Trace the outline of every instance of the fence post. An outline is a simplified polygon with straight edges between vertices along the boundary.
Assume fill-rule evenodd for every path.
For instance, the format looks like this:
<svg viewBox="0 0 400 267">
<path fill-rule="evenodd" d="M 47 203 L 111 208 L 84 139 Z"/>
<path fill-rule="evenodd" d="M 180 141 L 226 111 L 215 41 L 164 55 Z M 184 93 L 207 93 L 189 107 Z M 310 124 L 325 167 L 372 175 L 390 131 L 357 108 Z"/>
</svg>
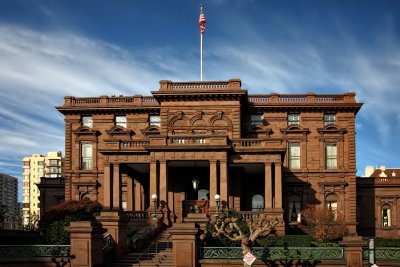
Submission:
<svg viewBox="0 0 400 267">
<path fill-rule="evenodd" d="M 193 267 L 197 266 L 198 258 L 198 248 L 197 244 L 198 230 L 194 223 L 176 223 L 171 229 L 170 231 L 172 235 L 172 241 L 173 267 Z"/>
<path fill-rule="evenodd" d="M 84 221 L 77 221 L 75 222 L 71 222 L 69 227 L 66 227 L 66 231 L 70 233 L 71 257 L 71 267 L 86 267 L 99 266 L 103 264 L 102 249 L 102 236 L 103 230 L 100 224 L 96 222 Z"/>
<path fill-rule="evenodd" d="M 101 223 L 102 227 L 106 229 L 106 232 L 110 233 L 112 237 L 115 247 L 114 253 L 117 257 L 128 251 L 127 242 L 127 220 L 120 212 L 116 211 L 102 211 L 99 216 L 95 218 Z"/>
<path fill-rule="evenodd" d="M 340 241 L 339 244 L 344 247 L 344 254 L 346 262 L 346 267 L 363 267 L 363 248 L 366 244 L 366 241 L 362 240 L 362 236 L 348 236 L 343 238 L 343 241 Z"/>
</svg>

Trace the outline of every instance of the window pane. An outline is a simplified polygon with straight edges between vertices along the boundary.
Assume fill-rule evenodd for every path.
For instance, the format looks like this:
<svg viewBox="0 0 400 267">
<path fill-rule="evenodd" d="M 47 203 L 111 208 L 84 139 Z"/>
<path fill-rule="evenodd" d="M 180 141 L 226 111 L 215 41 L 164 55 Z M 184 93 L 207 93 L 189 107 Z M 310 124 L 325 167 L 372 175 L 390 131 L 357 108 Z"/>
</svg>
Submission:
<svg viewBox="0 0 400 267">
<path fill-rule="evenodd" d="M 259 125 L 263 125 L 263 114 L 252 114 L 251 117 L 251 124 L 252 126 Z"/>
<path fill-rule="evenodd" d="M 291 113 L 293 114 L 288 114 L 288 125 L 295 125 L 300 123 L 300 115 L 297 113 Z"/>
<path fill-rule="evenodd" d="M 116 116 L 115 119 L 115 125 L 124 127 L 125 129 L 127 126 L 127 121 L 126 116 Z"/>
<path fill-rule="evenodd" d="M 334 114 L 325 114 L 324 117 L 324 124 L 325 126 L 331 124 L 336 124 L 336 115 Z"/>
<path fill-rule="evenodd" d="M 160 116 L 156 115 L 152 116 L 154 115 L 150 116 L 150 125 L 156 126 L 160 127 Z"/>
<path fill-rule="evenodd" d="M 300 169 L 300 144 L 296 143 L 292 143 L 290 144 L 289 145 L 289 168 L 292 169 Z"/>
<path fill-rule="evenodd" d="M 91 169 L 92 169 L 92 144 L 82 144 L 81 158 L 82 162 L 82 169 L 86 170 Z"/>
<path fill-rule="evenodd" d="M 326 149 L 325 153 L 326 159 L 326 168 L 329 169 L 336 169 L 337 167 L 337 149 L 336 144 L 326 144 Z"/>
<path fill-rule="evenodd" d="M 387 227 L 391 226 L 390 206 L 389 205 L 385 205 L 383 206 L 382 207 L 382 226 Z"/>
<path fill-rule="evenodd" d="M 82 118 L 82 125 L 91 128 L 93 127 L 93 121 L 91 116 L 85 116 L 83 117 Z"/>
</svg>

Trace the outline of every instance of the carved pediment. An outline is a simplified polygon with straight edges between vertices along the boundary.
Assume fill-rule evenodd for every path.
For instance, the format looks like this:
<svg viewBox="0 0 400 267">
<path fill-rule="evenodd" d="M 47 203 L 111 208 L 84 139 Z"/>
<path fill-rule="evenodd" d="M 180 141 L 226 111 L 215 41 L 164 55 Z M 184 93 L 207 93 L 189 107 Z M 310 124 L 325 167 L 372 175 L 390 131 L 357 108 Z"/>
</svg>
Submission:
<svg viewBox="0 0 400 267">
<path fill-rule="evenodd" d="M 344 128 L 338 128 L 336 124 L 331 124 L 327 125 L 323 128 L 318 128 L 317 131 L 321 134 L 339 134 L 344 135 L 342 134 L 346 133 L 346 129 Z"/>
<path fill-rule="evenodd" d="M 289 125 L 289 126 L 285 128 L 280 128 L 281 132 L 287 135 L 288 134 L 301 134 L 305 135 L 309 133 L 309 128 L 304 128 L 301 126 L 297 124 L 293 125 Z"/>
<path fill-rule="evenodd" d="M 97 136 L 101 133 L 99 131 L 95 130 L 92 129 L 86 126 L 80 126 L 80 127 L 73 131 L 73 132 L 77 137 L 82 136 Z"/>
<path fill-rule="evenodd" d="M 126 137 L 130 138 L 133 134 L 134 136 L 134 131 L 125 128 L 121 126 L 113 126 L 112 128 L 106 131 L 110 138 L 121 138 Z"/>
<path fill-rule="evenodd" d="M 146 128 L 141 130 L 142 134 L 147 136 L 150 135 L 159 135 L 160 133 L 160 127 L 154 126 L 155 125 L 151 125 L 147 127 Z"/>
</svg>

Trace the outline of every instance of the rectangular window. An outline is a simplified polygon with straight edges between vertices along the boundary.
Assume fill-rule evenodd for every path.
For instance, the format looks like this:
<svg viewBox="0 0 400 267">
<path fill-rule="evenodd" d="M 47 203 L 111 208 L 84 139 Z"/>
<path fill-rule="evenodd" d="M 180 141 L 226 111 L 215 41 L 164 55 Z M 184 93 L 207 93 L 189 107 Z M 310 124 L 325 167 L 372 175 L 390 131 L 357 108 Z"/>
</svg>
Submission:
<svg viewBox="0 0 400 267">
<path fill-rule="evenodd" d="M 336 124 L 336 114 L 324 114 L 324 126 L 332 124 Z"/>
<path fill-rule="evenodd" d="M 291 113 L 289 114 L 288 115 L 288 125 L 299 125 L 300 123 L 300 115 L 297 113 Z"/>
<path fill-rule="evenodd" d="M 58 167 L 50 167 L 49 170 L 50 173 L 58 173 L 59 171 Z"/>
<path fill-rule="evenodd" d="M 260 126 L 264 124 L 264 121 L 263 114 L 252 114 L 251 117 L 251 127 L 256 126 L 260 125 Z"/>
<path fill-rule="evenodd" d="M 121 126 L 125 128 L 127 128 L 127 121 L 126 116 L 115 116 L 115 125 L 117 126 Z"/>
<path fill-rule="evenodd" d="M 336 169 L 337 167 L 337 148 L 336 144 L 326 144 L 325 149 L 326 168 L 327 169 Z"/>
<path fill-rule="evenodd" d="M 58 166 L 59 161 L 56 159 L 53 159 L 49 160 L 50 167 L 51 166 Z"/>
<path fill-rule="evenodd" d="M 93 128 L 93 121 L 92 116 L 83 116 L 82 119 L 82 126 L 87 126 L 85 127 Z"/>
<path fill-rule="evenodd" d="M 91 170 L 92 168 L 92 144 L 88 143 L 86 143 L 81 145 L 81 169 L 86 170 Z"/>
<path fill-rule="evenodd" d="M 44 169 L 42 168 L 38 168 L 38 172 L 41 173 L 45 172 L 44 171 Z"/>
<path fill-rule="evenodd" d="M 385 227 L 390 227 L 391 225 L 391 221 L 390 206 L 388 205 L 384 205 L 382 208 L 382 226 Z"/>
<path fill-rule="evenodd" d="M 152 115 L 149 117 L 150 123 L 151 126 L 156 126 L 160 127 L 160 116 L 158 115 Z"/>
<path fill-rule="evenodd" d="M 24 161 L 23 164 L 23 166 L 29 166 L 30 164 L 30 162 L 28 161 Z"/>
<path fill-rule="evenodd" d="M 289 146 L 289 168 L 292 169 L 300 169 L 300 144 L 298 143 L 290 143 Z"/>
</svg>

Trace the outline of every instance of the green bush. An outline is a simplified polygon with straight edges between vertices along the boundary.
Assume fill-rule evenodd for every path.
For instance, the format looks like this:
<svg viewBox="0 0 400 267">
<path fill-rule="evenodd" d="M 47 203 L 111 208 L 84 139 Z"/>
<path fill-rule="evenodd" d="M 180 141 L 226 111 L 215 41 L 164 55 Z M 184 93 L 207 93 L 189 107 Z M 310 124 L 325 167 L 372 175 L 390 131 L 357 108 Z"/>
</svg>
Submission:
<svg viewBox="0 0 400 267">
<path fill-rule="evenodd" d="M 400 247 L 400 239 L 394 239 L 382 238 L 376 237 L 375 240 L 375 247 Z M 367 237 L 362 238 L 367 241 L 368 241 L 369 238 Z"/>
<path fill-rule="evenodd" d="M 256 246 L 265 247 L 309 247 L 311 244 L 311 236 L 307 235 L 288 235 L 284 236 L 270 236 L 262 238 L 256 240 Z"/>
<path fill-rule="evenodd" d="M 67 226 L 73 221 L 95 221 L 95 215 L 101 211 L 102 207 L 100 203 L 85 199 L 81 201 L 71 201 L 65 202 L 53 208 L 44 214 L 40 222 L 41 230 L 43 234 L 45 244 L 55 244 L 53 245 L 69 244 L 69 240 L 68 233 L 63 229 Z"/>
</svg>

